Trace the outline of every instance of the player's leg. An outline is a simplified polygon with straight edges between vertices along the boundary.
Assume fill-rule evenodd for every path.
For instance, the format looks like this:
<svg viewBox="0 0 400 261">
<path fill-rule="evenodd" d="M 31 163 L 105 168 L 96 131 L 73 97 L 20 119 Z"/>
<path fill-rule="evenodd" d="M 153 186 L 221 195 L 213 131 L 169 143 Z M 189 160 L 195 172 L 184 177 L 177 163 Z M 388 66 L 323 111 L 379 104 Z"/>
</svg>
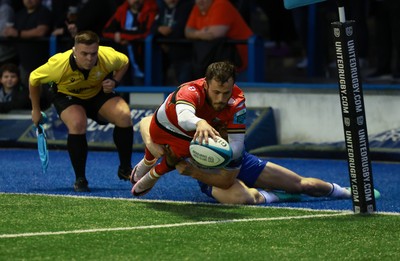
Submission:
<svg viewBox="0 0 400 261">
<path fill-rule="evenodd" d="M 55 97 L 53 102 L 60 117 L 68 129 L 67 148 L 76 179 L 74 186 L 74 190 L 77 192 L 89 192 L 88 182 L 85 173 L 88 148 L 86 137 L 87 117 L 85 109 L 79 104 L 79 100 L 73 97 L 70 99 L 65 95 L 59 92 Z"/>
<path fill-rule="evenodd" d="M 202 192 L 208 196 L 215 199 L 220 203 L 225 204 L 243 204 L 247 205 L 266 204 L 282 201 L 293 201 L 294 197 L 288 196 L 283 200 L 281 198 L 276 192 L 267 191 L 259 189 L 251 188 L 247 187 L 241 180 L 236 179 L 234 183 L 230 188 L 226 189 L 219 188 L 214 186 L 210 186 L 202 182 L 198 181 L 200 187 Z"/>
<path fill-rule="evenodd" d="M 179 160 L 179 159 L 187 157 L 189 144 L 187 141 L 171 136 L 168 141 L 172 144 L 168 147 L 171 154 L 172 152 L 176 160 L 172 160 L 166 156 L 162 157 L 160 162 L 153 167 L 140 179 L 136 183 L 133 187 L 131 192 L 135 196 L 142 196 L 149 192 L 156 183 L 161 176 L 175 169 L 175 166 Z"/>
<path fill-rule="evenodd" d="M 158 144 L 169 144 L 170 142 L 174 143 L 172 140 L 175 138 L 170 134 L 160 128 L 156 123 L 155 114 L 149 119 L 148 117 L 142 119 L 140 125 L 140 129 L 143 140 L 146 145 L 144 158 L 134 167 L 131 176 L 131 183 L 134 184 L 136 183 L 149 172 L 149 176 L 146 180 L 150 181 L 155 184 L 153 179 L 158 179 L 158 177 L 174 169 L 174 167 L 169 167 L 165 158 L 163 157 L 161 158 L 161 162 L 155 166 L 157 160 L 157 156 L 161 156 L 165 153 L 163 152 L 160 153 L 160 149 Z M 149 184 L 137 186 L 132 192 L 135 196 L 140 191 L 139 187 L 148 187 Z M 149 149 L 156 148 L 153 152 Z M 170 164 L 170 166 L 174 166 L 174 164 Z M 152 174 L 150 174 L 150 170 L 152 170 Z M 153 170 L 153 165 L 155 167 Z M 145 182 L 144 184 L 149 182 Z"/>
<path fill-rule="evenodd" d="M 145 120 L 141 123 L 141 134 L 146 144 L 145 153 L 144 157 L 134 168 L 131 175 L 131 183 L 134 184 L 131 193 L 135 196 L 142 196 L 148 193 L 154 186 L 160 177 L 162 175 L 174 169 L 174 165 L 168 166 L 167 161 L 165 156 L 161 157 L 161 162 L 156 165 L 157 158 L 151 152 L 148 148 L 148 144 L 168 144 L 170 143 L 175 144 L 172 140 L 174 137 L 165 131 L 160 128 L 156 123 L 155 115 L 152 116 L 151 121 Z"/>
<path fill-rule="evenodd" d="M 154 155 L 145 147 L 145 154 L 143 158 L 134 166 L 130 176 L 130 180 L 132 184 L 134 184 L 140 180 L 145 174 L 149 172 L 156 163 L 158 159 L 156 158 L 155 158 L 150 161 L 146 158 L 150 158 Z"/>
<path fill-rule="evenodd" d="M 248 204 L 252 205 L 257 204 L 271 203 L 280 201 L 279 196 L 273 192 L 254 188 L 254 183 L 261 174 L 264 169 L 266 163 L 254 156 L 246 152 L 245 152 L 243 156 L 241 167 L 233 185 L 227 189 L 223 189 L 218 187 L 208 185 L 202 182 L 198 181 L 201 191 L 208 196 L 217 200 L 218 202 L 226 204 Z"/>
<path fill-rule="evenodd" d="M 265 170 L 265 166 L 267 165 L 267 161 L 261 159 L 247 152 L 246 151 L 243 155 L 241 168 L 236 178 L 240 180 L 249 188 L 256 189 L 253 193 L 257 193 L 264 198 L 264 203 L 270 203 L 282 201 L 288 202 L 299 201 L 301 197 L 297 194 L 292 194 L 275 191 L 271 191 L 271 190 L 265 187 L 255 185 L 256 181 L 258 180 Z"/>
<path fill-rule="evenodd" d="M 104 119 L 108 122 L 114 124 L 115 126 L 113 133 L 113 138 L 118 152 L 120 163 L 118 170 L 118 174 L 119 178 L 125 180 L 129 180 L 130 175 L 132 170 L 131 163 L 133 139 L 133 126 L 131 116 L 130 109 L 128 105 L 121 97 L 117 96 L 112 96 L 112 94 L 101 94 L 95 97 L 94 102 L 102 106 L 98 109 L 99 118 Z"/>
<path fill-rule="evenodd" d="M 170 134 L 159 127 L 156 122 L 156 113 L 151 117 L 147 117 L 142 119 L 140 123 L 140 130 L 143 140 L 146 145 L 144 158 L 134 167 L 131 176 L 131 181 L 133 185 L 140 180 L 145 174 L 150 172 L 150 171 L 157 162 L 157 158 L 161 157 L 165 153 L 161 149 L 158 144 L 169 144 L 174 137 Z M 160 163 L 156 166 L 157 170 L 153 170 L 153 173 L 157 174 L 157 176 L 162 175 L 172 170 L 173 168 L 168 167 L 165 159 L 162 159 Z"/>
<path fill-rule="evenodd" d="M 274 190 L 283 190 L 289 193 L 300 194 L 305 194 L 316 197 L 328 196 L 338 198 L 350 198 L 351 194 L 348 190 L 334 183 L 330 183 L 316 178 L 303 177 L 292 171 L 286 168 L 271 162 L 268 162 L 265 166 L 263 171 L 254 184 L 255 187 Z"/>
<path fill-rule="evenodd" d="M 162 145 L 156 144 L 152 141 L 150 134 L 150 127 L 152 119 L 152 116 L 149 116 L 142 118 L 139 124 L 140 134 L 141 132 L 142 139 L 145 145 L 145 154 L 142 160 L 134 166 L 130 178 L 131 183 L 134 184 L 140 180 L 146 173 L 150 171 L 152 167 L 156 164 L 157 160 L 164 155 L 164 150 Z"/>
<path fill-rule="evenodd" d="M 219 202 L 225 204 L 247 204 L 252 205 L 265 203 L 265 198 L 260 194 L 258 190 L 253 188 L 248 188 L 241 180 L 236 180 L 234 184 L 228 189 L 223 189 L 216 187 L 212 187 L 211 195 Z"/>
<path fill-rule="evenodd" d="M 153 116 L 150 126 L 150 134 L 152 139 L 154 143 L 159 144 L 168 144 L 168 148 L 170 152 L 176 160 L 171 160 L 171 158 L 167 158 L 166 156 L 162 157 L 160 162 L 150 169 L 134 186 L 131 191 L 134 196 L 142 196 L 149 192 L 156 183 L 159 178 L 163 175 L 175 169 L 175 165 L 180 159 L 185 158 L 189 156 L 189 147 L 190 141 L 179 138 L 168 132 L 158 127 Z"/>
</svg>

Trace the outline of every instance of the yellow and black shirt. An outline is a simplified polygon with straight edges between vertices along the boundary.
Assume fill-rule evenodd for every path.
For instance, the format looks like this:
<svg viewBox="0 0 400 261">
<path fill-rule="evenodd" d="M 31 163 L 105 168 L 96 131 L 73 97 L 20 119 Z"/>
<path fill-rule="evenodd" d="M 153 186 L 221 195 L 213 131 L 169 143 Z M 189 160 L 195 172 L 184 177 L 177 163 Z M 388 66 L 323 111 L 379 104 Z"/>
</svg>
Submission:
<svg viewBox="0 0 400 261">
<path fill-rule="evenodd" d="M 95 96 L 102 88 L 101 82 L 111 73 L 120 69 L 128 63 L 128 59 L 126 55 L 117 51 L 110 47 L 99 46 L 97 63 L 87 74 L 79 70 L 73 57 L 72 50 L 57 54 L 51 57 L 48 62 L 34 70 L 30 75 L 29 81 L 32 86 L 40 86 L 41 84 L 54 83 L 56 84 L 59 92 L 82 99 L 88 99 Z"/>
</svg>

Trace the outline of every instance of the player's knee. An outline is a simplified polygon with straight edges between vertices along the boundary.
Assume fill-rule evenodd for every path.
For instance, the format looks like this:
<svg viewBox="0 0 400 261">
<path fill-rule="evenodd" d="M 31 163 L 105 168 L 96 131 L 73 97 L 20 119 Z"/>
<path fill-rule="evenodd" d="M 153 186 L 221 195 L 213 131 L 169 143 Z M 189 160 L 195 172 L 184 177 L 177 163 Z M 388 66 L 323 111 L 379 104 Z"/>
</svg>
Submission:
<svg viewBox="0 0 400 261">
<path fill-rule="evenodd" d="M 313 179 L 304 178 L 300 183 L 301 185 L 301 192 L 298 193 L 300 193 L 309 194 L 314 192 L 316 188 L 317 184 Z"/>
<path fill-rule="evenodd" d="M 131 119 L 131 112 L 129 106 L 121 106 L 123 105 L 116 107 L 117 112 L 113 114 L 120 116 L 118 117 L 120 118 L 127 118 Z"/>
<path fill-rule="evenodd" d="M 87 125 L 86 118 L 83 122 L 83 120 L 79 120 L 73 121 L 68 122 L 67 127 L 69 131 L 69 133 L 72 133 L 76 134 L 81 133 L 85 133 L 86 131 Z"/>
<path fill-rule="evenodd" d="M 120 127 L 125 127 L 132 126 L 132 120 L 130 110 L 121 110 L 119 114 L 117 115 L 117 119 L 115 119 L 115 125 L 119 126 Z"/>
</svg>

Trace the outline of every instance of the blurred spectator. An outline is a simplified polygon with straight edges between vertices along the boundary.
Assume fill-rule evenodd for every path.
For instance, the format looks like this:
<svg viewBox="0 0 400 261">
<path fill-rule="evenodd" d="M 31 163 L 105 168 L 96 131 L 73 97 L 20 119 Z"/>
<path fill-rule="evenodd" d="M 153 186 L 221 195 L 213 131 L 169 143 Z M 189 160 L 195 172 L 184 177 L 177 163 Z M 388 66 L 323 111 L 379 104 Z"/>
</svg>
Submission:
<svg viewBox="0 0 400 261">
<path fill-rule="evenodd" d="M 315 24 L 311 24 L 313 31 L 309 32 L 310 25 L 309 22 L 311 6 L 305 6 L 292 9 L 292 13 L 295 27 L 301 43 L 302 53 L 302 60 L 297 64 L 297 68 L 302 69 L 307 69 L 308 73 L 308 76 L 319 77 L 325 78 L 325 77 L 329 76 L 329 63 L 334 57 L 333 52 L 334 52 L 332 36 L 332 30 L 331 23 L 338 20 L 338 11 L 336 2 L 332 0 L 327 1 L 315 4 L 315 13 L 311 14 L 316 16 L 313 19 Z M 314 39 L 312 53 L 308 52 L 310 47 L 309 41 Z M 312 61 L 307 60 L 309 56 L 313 57 Z M 334 63 L 334 67 L 336 67 L 335 61 Z M 311 33 L 315 35 L 308 35 Z"/>
<path fill-rule="evenodd" d="M 52 35 L 61 36 L 70 36 L 69 32 L 67 27 L 68 23 L 75 23 L 77 18 L 78 8 L 78 0 L 48 0 L 45 6 L 52 12 L 54 26 L 53 27 Z M 42 0 L 43 6 L 46 1 Z"/>
<path fill-rule="evenodd" d="M 118 5 L 122 1 L 110 0 L 77 0 L 78 14 L 77 12 L 76 22 L 68 25 L 68 29 L 72 37 L 74 37 L 78 31 L 84 31 L 89 30 L 94 32 L 100 36 L 104 27 L 107 22 L 114 13 Z"/>
<path fill-rule="evenodd" d="M 271 51 L 273 55 L 282 55 L 290 53 L 290 48 L 298 39 L 294 23 L 292 16 L 291 11 L 284 8 L 284 1 L 280 0 L 257 0 L 256 3 L 262 10 L 268 18 L 268 23 L 270 35 L 270 40 L 276 44 L 275 49 Z"/>
<path fill-rule="evenodd" d="M 53 3 L 52 9 L 53 17 L 55 17 L 53 30 L 51 34 L 58 37 L 63 38 L 59 42 L 57 46 L 57 52 L 63 52 L 69 49 L 74 43 L 74 39 L 71 35 L 68 27 L 72 27 L 76 28 L 76 25 L 78 13 L 78 2 L 80 1 L 74 0 L 52 0 L 52 5 Z"/>
<path fill-rule="evenodd" d="M 203 40 L 194 42 L 193 47 L 193 69 L 195 78 L 204 76 L 205 70 L 210 63 L 223 60 L 229 60 L 236 65 L 239 71 L 246 69 L 248 63 L 247 48 L 247 44 L 236 44 L 235 48 L 230 44 L 226 44 L 226 39 L 241 40 L 247 40 L 253 33 L 241 16 L 237 9 L 227 0 L 196 0 L 195 5 L 192 10 L 185 28 L 185 35 L 188 39 Z"/>
<path fill-rule="evenodd" d="M 15 12 L 17 12 L 22 9 L 24 8 L 23 1 L 21 0 L 12 0 L 11 2 L 13 8 Z"/>
<path fill-rule="evenodd" d="M 162 37 L 168 39 L 185 39 L 184 29 L 190 13 L 194 4 L 194 0 L 164 0 L 160 5 L 160 11 L 156 21 L 155 31 L 154 33 L 156 37 Z M 178 44 L 180 43 L 173 43 L 171 44 L 164 44 L 161 46 L 165 55 L 163 60 L 166 67 L 164 71 L 165 73 L 168 69 L 169 65 L 172 65 L 174 70 L 176 81 L 180 84 L 192 80 L 191 59 L 191 46 L 186 43 Z"/>
<path fill-rule="evenodd" d="M 308 23 L 309 13 L 308 15 L 309 7 L 307 6 L 303 6 L 301 7 L 295 8 L 291 10 L 294 23 L 296 31 L 300 41 L 301 49 L 301 60 L 295 65 L 299 69 L 304 69 L 308 67 L 308 59 L 307 55 L 308 41 Z"/>
<path fill-rule="evenodd" d="M 309 25 L 310 7 L 306 6 L 292 9 L 292 13 L 297 32 L 303 48 L 303 59 L 297 64 L 297 68 L 303 69 L 308 67 L 309 62 L 307 57 L 308 41 L 311 39 L 315 39 L 313 52 L 314 52 L 313 68 L 307 68 L 312 71 L 311 76 L 329 76 L 328 68 L 336 68 L 336 64 L 333 44 L 331 22 L 339 21 L 337 3 L 332 0 L 328 1 L 316 4 L 315 7 L 315 24 L 311 25 L 314 30 L 315 35 L 310 38 L 308 34 Z M 345 1 L 345 13 L 347 21 L 352 20 L 356 20 L 355 27 L 359 64 L 362 69 L 367 66 L 368 50 L 368 34 L 367 17 L 368 1 L 362 0 L 353 0 L 351 1 Z"/>
<path fill-rule="evenodd" d="M 158 8 L 156 0 L 126 0 L 117 10 L 113 16 L 109 20 L 103 30 L 103 37 L 111 39 L 119 45 L 115 45 L 114 48 L 128 55 L 130 61 L 130 65 L 134 75 L 133 84 L 140 84 L 143 82 L 144 60 L 144 42 L 136 42 L 132 44 L 129 42 L 138 39 L 145 39 L 150 33 L 156 17 L 158 13 Z"/>
<path fill-rule="evenodd" d="M 12 110 L 25 109 L 30 109 L 29 93 L 27 88 L 25 88 L 21 85 L 19 77 L 19 72 L 18 67 L 14 64 L 6 64 L 0 67 L 0 113 L 6 113 Z"/>
<path fill-rule="evenodd" d="M 349 20 L 355 20 L 356 28 L 356 32 L 357 48 L 360 68 L 363 69 L 368 67 L 369 45 L 369 30 L 367 22 L 367 18 L 370 6 L 370 1 L 360 0 L 354 0 L 350 1 L 345 1 L 346 19 Z"/>
<path fill-rule="evenodd" d="M 15 23 L 13 27 L 7 27 L 4 31 L 4 36 L 22 39 L 25 41 L 17 41 L 17 48 L 19 57 L 21 82 L 24 86 L 28 86 L 28 78 L 31 71 L 47 61 L 49 54 L 49 48 L 47 42 L 39 41 L 28 41 L 39 38 L 49 36 L 52 26 L 51 13 L 47 8 L 41 5 L 41 0 L 23 0 L 24 8 L 17 12 L 15 19 Z"/>
<path fill-rule="evenodd" d="M 13 26 L 13 25 L 15 18 L 15 13 L 13 8 L 10 3 L 11 3 L 11 0 L 0 0 L 0 31 L 1 37 L 4 37 L 3 32 L 5 28 L 9 26 Z M 18 64 L 18 59 L 16 49 L 14 43 L 6 42 L 0 42 L 0 66 L 7 63 L 11 63 Z"/>
<path fill-rule="evenodd" d="M 63 16 L 62 19 L 55 23 L 55 27 L 52 33 L 52 35 L 59 36 L 71 36 L 68 30 L 68 25 L 72 24 L 76 24 L 78 11 L 78 7 L 76 6 L 68 6 L 66 12 Z"/>
<path fill-rule="evenodd" d="M 374 11 L 376 14 L 376 54 L 377 66 L 376 71 L 368 76 L 368 80 L 392 80 L 393 78 L 396 80 L 400 80 L 400 0 L 381 0 L 379 1 L 374 1 Z"/>
<path fill-rule="evenodd" d="M 255 5 L 255 0 L 230 0 L 230 2 L 234 5 L 241 15 L 242 17 L 249 26 L 251 25 L 251 22 L 252 10 Z"/>
</svg>

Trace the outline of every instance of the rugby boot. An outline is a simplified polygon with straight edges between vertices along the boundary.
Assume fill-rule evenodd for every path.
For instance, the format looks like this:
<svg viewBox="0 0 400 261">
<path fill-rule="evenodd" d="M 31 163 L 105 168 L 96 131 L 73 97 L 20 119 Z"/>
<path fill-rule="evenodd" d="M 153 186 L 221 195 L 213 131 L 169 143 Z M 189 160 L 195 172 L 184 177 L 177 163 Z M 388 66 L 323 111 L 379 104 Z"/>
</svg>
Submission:
<svg viewBox="0 0 400 261">
<path fill-rule="evenodd" d="M 126 181 L 130 180 L 130 176 L 132 171 L 132 168 L 130 167 L 123 167 L 119 166 L 118 171 L 118 175 L 119 179 Z"/>
<path fill-rule="evenodd" d="M 148 172 L 139 180 L 136 183 L 133 187 L 131 191 L 134 197 L 135 196 L 143 196 L 149 192 L 154 186 L 158 180 L 160 176 L 159 175 L 155 173 L 154 168 L 153 168 Z"/>
<path fill-rule="evenodd" d="M 81 177 L 77 178 L 74 184 L 74 191 L 77 192 L 90 192 L 90 190 L 88 186 L 88 182 L 85 177 Z"/>
<path fill-rule="evenodd" d="M 143 159 L 137 164 L 136 164 L 132 171 L 130 175 L 130 181 L 133 185 L 141 179 L 146 173 L 150 171 L 157 161 L 157 159 L 154 159 L 151 163 L 150 161 L 150 165 L 148 165 L 146 164 L 144 159 Z"/>
<path fill-rule="evenodd" d="M 376 189 L 374 189 L 374 195 L 375 199 L 379 199 L 381 197 L 381 193 Z M 351 194 L 351 188 L 349 187 L 344 188 L 349 191 Z"/>
</svg>

